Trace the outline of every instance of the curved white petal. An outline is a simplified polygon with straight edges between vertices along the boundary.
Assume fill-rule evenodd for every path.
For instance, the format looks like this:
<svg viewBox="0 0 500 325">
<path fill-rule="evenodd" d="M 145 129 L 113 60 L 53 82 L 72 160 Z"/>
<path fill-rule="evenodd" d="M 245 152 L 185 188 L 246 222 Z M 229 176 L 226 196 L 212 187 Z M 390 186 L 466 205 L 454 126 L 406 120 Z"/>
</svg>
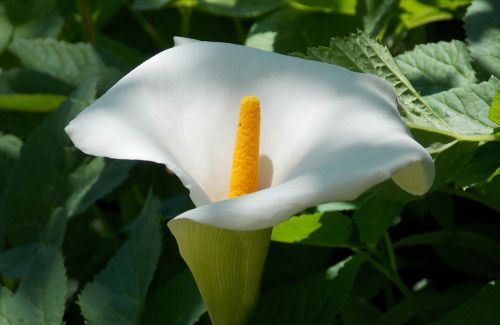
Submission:
<svg viewBox="0 0 500 325">
<path fill-rule="evenodd" d="M 329 201 L 354 199 L 370 187 L 391 177 L 403 188 L 413 194 L 422 194 L 430 187 L 434 174 L 433 161 L 423 148 L 410 137 L 398 114 L 395 93 L 387 83 L 373 76 L 356 73 L 331 65 L 275 54 L 231 44 L 176 40 L 179 45 L 156 55 L 123 78 L 103 96 L 71 122 L 66 130 L 77 147 L 89 154 L 114 158 L 149 160 L 167 165 L 191 191 L 191 196 L 198 208 L 179 216 L 223 228 L 242 230 L 258 229 L 274 225 L 304 208 Z M 247 95 L 259 96 L 262 111 L 260 187 L 267 189 L 239 198 L 223 201 L 227 194 L 240 99 Z"/>
</svg>

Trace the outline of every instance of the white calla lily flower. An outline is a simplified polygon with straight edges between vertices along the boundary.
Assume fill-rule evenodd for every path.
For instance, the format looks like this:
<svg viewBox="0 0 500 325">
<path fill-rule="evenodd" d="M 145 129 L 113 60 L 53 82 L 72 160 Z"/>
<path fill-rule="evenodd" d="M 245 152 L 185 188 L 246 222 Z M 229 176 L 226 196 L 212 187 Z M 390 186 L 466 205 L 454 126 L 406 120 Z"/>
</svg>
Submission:
<svg viewBox="0 0 500 325">
<path fill-rule="evenodd" d="M 417 195 L 425 193 L 433 182 L 434 164 L 426 150 L 413 139 L 399 116 L 396 96 L 391 86 L 375 76 L 352 72 L 333 65 L 310 61 L 231 44 L 194 41 L 178 38 L 175 46 L 153 57 L 128 74 L 70 123 L 66 129 L 74 144 L 85 153 L 119 159 L 138 159 L 164 164 L 177 175 L 190 191 L 191 198 L 197 207 L 180 215 L 176 219 L 188 218 L 199 223 L 231 230 L 256 230 L 273 226 L 306 208 L 327 202 L 353 200 L 372 186 L 391 178 L 404 190 Z M 261 123 L 259 191 L 232 199 L 227 199 L 240 99 L 248 94 L 258 96 L 262 104 Z"/>
</svg>

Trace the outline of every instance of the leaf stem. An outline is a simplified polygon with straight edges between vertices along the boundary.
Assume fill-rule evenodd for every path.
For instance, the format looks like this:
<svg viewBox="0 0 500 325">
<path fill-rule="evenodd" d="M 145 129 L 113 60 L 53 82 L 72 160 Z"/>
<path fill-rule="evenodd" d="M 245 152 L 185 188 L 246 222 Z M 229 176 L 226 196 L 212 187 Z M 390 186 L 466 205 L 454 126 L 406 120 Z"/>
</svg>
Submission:
<svg viewBox="0 0 500 325">
<path fill-rule="evenodd" d="M 129 12 L 138 23 L 141 27 L 160 49 L 164 49 L 167 48 L 167 44 L 161 36 L 160 34 L 150 22 L 138 11 L 133 9 L 130 4 L 126 1 L 126 7 Z"/>
<path fill-rule="evenodd" d="M 366 260 L 378 271 L 395 285 L 398 289 L 411 303 L 414 307 L 416 313 L 424 325 L 429 323 L 415 299 L 415 295 L 405 284 L 401 279 L 398 274 L 393 272 L 382 264 L 369 255 L 364 253 L 359 249 L 355 247 L 350 248 L 356 253 L 365 255 Z"/>
<path fill-rule="evenodd" d="M 93 42 L 95 39 L 95 28 L 93 23 L 92 14 L 87 2 L 87 0 L 76 0 L 76 3 L 77 7 L 82 19 L 82 25 L 84 37 L 85 41 L 89 42 Z"/>
<path fill-rule="evenodd" d="M 391 239 L 389 233 L 386 231 L 384 235 L 384 241 L 389 259 L 389 264 L 391 269 L 394 274 L 398 274 L 398 269 L 397 265 L 394 251 Z"/>
</svg>

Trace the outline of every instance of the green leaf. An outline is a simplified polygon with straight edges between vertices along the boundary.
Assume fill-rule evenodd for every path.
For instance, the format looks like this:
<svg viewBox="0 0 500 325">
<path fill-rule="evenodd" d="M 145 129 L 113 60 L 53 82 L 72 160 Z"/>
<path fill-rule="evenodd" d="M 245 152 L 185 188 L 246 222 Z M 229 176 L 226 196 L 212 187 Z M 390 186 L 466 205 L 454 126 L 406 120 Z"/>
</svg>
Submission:
<svg viewBox="0 0 500 325">
<path fill-rule="evenodd" d="M 500 125 L 500 87 L 498 87 L 495 95 L 491 104 L 488 116 L 490 120 L 494 122 L 498 125 Z"/>
<path fill-rule="evenodd" d="M 52 113 L 30 136 L 22 148 L 19 160 L 12 172 L 12 182 L 7 186 L 4 210 L 7 238 L 11 244 L 22 244 L 40 240 L 58 245 L 63 240 L 65 224 L 68 218 L 80 212 L 97 199 L 107 193 L 126 178 L 133 163 L 125 161 L 108 161 L 103 158 L 89 158 L 72 146 L 69 139 L 65 133 L 64 128 L 72 118 L 91 102 L 94 97 L 95 92 L 93 83 L 85 83 L 80 88 L 77 93 L 72 96 L 57 110 Z"/>
<path fill-rule="evenodd" d="M 256 17 L 272 11 L 283 5 L 281 0 L 198 0 L 196 8 L 213 14 L 234 17 Z"/>
<path fill-rule="evenodd" d="M 271 239 L 275 241 L 287 243 L 297 243 L 309 245 L 329 247 L 349 247 L 353 240 L 352 236 L 353 232 L 351 220 L 340 213 L 317 213 L 313 214 L 305 214 L 293 217 L 287 221 L 280 224 L 274 227 Z"/>
<path fill-rule="evenodd" d="M 400 7 L 405 11 L 401 15 L 401 19 L 406 27 L 406 28 L 410 29 L 414 28 L 430 23 L 445 20 L 449 20 L 453 18 L 453 14 L 447 11 L 441 9 L 436 6 L 431 4 L 427 4 L 426 1 L 412 0 L 402 0 L 400 3 Z"/>
<path fill-rule="evenodd" d="M 397 248 L 420 245 L 432 245 L 437 247 L 442 246 L 445 244 L 472 251 L 477 254 L 487 257 L 493 262 L 499 266 L 500 266 L 500 257 L 498 253 L 500 250 L 500 243 L 479 233 L 466 230 L 452 229 L 417 234 L 403 238 L 398 241 L 393 245 Z"/>
<path fill-rule="evenodd" d="M 61 325 L 65 309 L 66 279 L 63 261 L 61 254 L 55 248 L 44 246 L 40 246 L 38 250 L 34 255 L 16 293 L 12 295 L 7 293 L 2 289 L 0 304 L 0 319 L 3 324 L 36 324 Z"/>
<path fill-rule="evenodd" d="M 174 1 L 172 0 L 134 0 L 133 4 L 133 8 L 139 10 L 146 10 L 159 9 L 165 5 L 170 3 Z"/>
<path fill-rule="evenodd" d="M 354 31 L 358 25 L 357 17 L 333 13 L 329 14 L 318 12 L 308 12 L 290 9 L 285 9 L 273 12 L 268 16 L 256 22 L 252 27 L 246 40 L 246 45 L 255 48 L 287 54 L 293 52 L 304 52 L 308 46 L 323 44 L 327 44 L 332 36 L 342 36 Z"/>
<path fill-rule="evenodd" d="M 488 99 L 492 87 L 498 83 L 497 79 L 492 79 L 488 82 L 458 90 L 451 90 L 444 94 L 437 94 L 433 97 L 423 98 L 414 88 L 400 69 L 386 47 L 383 46 L 362 32 L 346 38 L 333 38 L 329 47 L 308 48 L 308 57 L 315 60 L 335 64 L 357 71 L 374 74 L 386 80 L 394 86 L 401 106 L 403 116 L 410 127 L 448 136 L 462 140 L 475 141 L 489 141 L 496 140 L 496 136 L 490 134 L 492 130 L 490 122 L 484 121 L 483 105 Z M 473 107 L 469 108 L 461 107 L 457 100 L 472 101 Z M 479 114 L 479 119 L 475 121 L 475 116 Z M 485 133 L 476 135 L 478 131 Z M 450 103 L 445 101 L 454 100 Z"/>
<path fill-rule="evenodd" d="M 408 324 L 418 320 L 419 316 L 415 309 L 415 305 L 418 305 L 428 318 L 435 319 L 436 315 L 440 315 L 466 300 L 468 298 L 472 295 L 476 294 L 479 288 L 477 284 L 467 283 L 461 283 L 441 293 L 429 292 L 418 292 L 414 297 L 406 298 L 387 311 L 382 317 L 376 321 L 380 324 Z"/>
<path fill-rule="evenodd" d="M 117 80 L 120 75 L 119 71 L 111 67 L 103 60 L 95 49 L 90 44 L 78 43 L 72 44 L 52 39 L 15 39 L 9 47 L 9 50 L 19 58 L 24 66 L 47 74 L 75 86 L 81 84 L 82 81 L 89 77 L 94 77 L 98 79 L 98 89 L 105 89 Z"/>
<path fill-rule="evenodd" d="M 145 325 L 150 324 L 159 324 L 180 325 L 195 324 L 201 315 L 206 312 L 206 308 L 202 300 L 195 282 L 190 272 L 186 271 L 181 274 L 173 278 L 159 288 L 147 303 L 145 313 L 141 323 Z"/>
<path fill-rule="evenodd" d="M 7 183 L 8 178 L 12 169 L 17 161 L 19 157 L 20 150 L 22 145 L 22 141 L 14 135 L 0 133 L 0 179 L 5 181 L 0 182 L 0 202 L 1 202 Z"/>
<path fill-rule="evenodd" d="M 59 110 L 52 113 L 30 136 L 22 148 L 19 160 L 12 172 L 12 181 L 7 187 L 4 211 L 7 237 L 10 242 L 18 244 L 31 241 L 40 235 L 54 210 L 64 201 L 64 196 L 71 193 L 66 193 L 64 183 L 68 180 L 60 175 L 70 174 L 75 156 L 75 149 L 66 151 L 65 146 L 69 146 L 69 140 L 63 130 L 70 120 L 93 100 L 95 93 L 95 84 L 87 83 L 82 86 L 76 94 L 66 101 Z M 27 197 L 31 201 L 26 204 Z"/>
<path fill-rule="evenodd" d="M 433 323 L 437 325 L 458 324 L 462 324 L 466 325 L 471 324 L 477 324 L 492 325 L 500 323 L 500 313 L 498 313 L 498 306 L 500 302 L 500 285 L 497 280 L 489 283 L 478 293 L 470 298 L 469 300 L 451 311 L 441 318 L 438 322 Z"/>
<path fill-rule="evenodd" d="M 48 94 L 67 95 L 75 88 L 70 85 L 46 74 L 34 70 L 23 68 L 12 68 L 10 69 L 2 70 L 0 77 L 0 93 L 5 94 L 13 94 L 17 93 L 32 94 Z"/>
<path fill-rule="evenodd" d="M 36 112 L 47 112 L 52 110 L 56 108 L 65 100 L 65 96 L 50 94 L 9 94 L 5 95 L 0 95 L 0 109 L 4 109 L 17 111 Z"/>
<path fill-rule="evenodd" d="M 374 248 L 378 242 L 392 224 L 394 220 L 399 214 L 403 208 L 403 204 L 399 202 L 385 201 L 379 201 L 376 199 L 370 199 L 363 204 L 354 214 L 353 219 L 358 231 L 360 240 L 364 243 Z"/>
<path fill-rule="evenodd" d="M 454 131 L 460 134 L 489 134 L 493 132 L 497 125 L 488 118 L 490 104 L 494 96 L 500 82 L 497 78 L 492 78 L 487 82 L 483 82 L 479 84 L 474 84 L 461 88 L 454 88 L 450 90 L 424 97 L 430 107 L 450 125 Z"/>
<path fill-rule="evenodd" d="M 480 146 L 473 157 L 454 179 L 457 186 L 466 189 L 480 185 L 493 179 L 500 165 L 500 142 L 490 142 Z"/>
<path fill-rule="evenodd" d="M 323 47 L 309 48 L 307 54 L 309 58 L 320 61 L 338 65 L 356 71 L 374 74 L 386 80 L 394 86 L 403 110 L 404 117 L 411 123 L 441 130 L 450 130 L 450 127 L 427 104 L 414 88 L 400 69 L 386 47 L 380 44 L 375 40 L 360 32 L 345 38 L 333 38 L 329 47 Z"/>
<path fill-rule="evenodd" d="M 124 243 L 115 256 L 110 260 L 105 269 L 98 274 L 91 283 L 87 284 L 77 299 L 87 323 L 112 325 L 113 324 L 135 324 L 139 322 L 149 285 L 153 277 L 161 250 L 161 227 L 158 216 L 159 201 L 149 196 L 128 240 Z"/>
<path fill-rule="evenodd" d="M 336 316 L 348 297 L 355 280 L 358 271 L 363 261 L 363 257 L 357 256 L 345 260 L 328 269 L 326 273 L 313 276 L 301 282 L 288 286 L 279 286 L 265 293 L 261 298 L 253 320 L 250 324 L 257 324 L 261 325 L 270 324 L 287 324 L 291 325 L 296 324 L 332 324 Z"/>
<path fill-rule="evenodd" d="M 0 54 L 11 39 L 26 38 L 56 37 L 59 33 L 63 25 L 63 20 L 58 11 L 54 0 L 27 0 L 23 1 L 5 1 L 0 4 Z"/>
<path fill-rule="evenodd" d="M 483 74 L 484 79 L 488 79 L 492 73 L 493 75 L 500 79 L 500 21 L 498 18 L 500 15 L 500 3 L 496 0 L 474 0 L 468 9 L 465 18 L 465 28 L 469 45 L 469 49 L 473 58 Z"/>
<path fill-rule="evenodd" d="M 12 278 L 19 278 L 23 277 L 23 276 L 30 266 L 31 258 L 37 254 L 39 249 L 39 244 L 30 244 L 28 245 L 24 245 L 16 246 L 0 254 L 0 274 L 7 277 Z"/>
<path fill-rule="evenodd" d="M 344 0 L 340 1 L 324 0 L 288 0 L 289 5 L 299 10 L 312 11 L 317 11 L 321 12 L 330 13 L 334 12 L 343 14 L 354 15 L 356 12 L 356 0 Z"/>
<path fill-rule="evenodd" d="M 398 13 L 398 0 L 358 0 L 356 9 L 357 15 L 363 20 L 363 30 L 364 32 L 373 36 L 377 36 L 384 31 L 389 23 Z"/>
<path fill-rule="evenodd" d="M 413 86 L 422 94 L 427 95 L 447 90 L 450 88 L 463 87 L 476 82 L 475 72 L 469 62 L 470 61 L 469 54 L 466 45 L 462 42 L 454 40 L 450 42 L 443 42 L 418 45 L 411 51 L 398 56 L 396 59 L 398 65 L 408 78 Z"/>
</svg>

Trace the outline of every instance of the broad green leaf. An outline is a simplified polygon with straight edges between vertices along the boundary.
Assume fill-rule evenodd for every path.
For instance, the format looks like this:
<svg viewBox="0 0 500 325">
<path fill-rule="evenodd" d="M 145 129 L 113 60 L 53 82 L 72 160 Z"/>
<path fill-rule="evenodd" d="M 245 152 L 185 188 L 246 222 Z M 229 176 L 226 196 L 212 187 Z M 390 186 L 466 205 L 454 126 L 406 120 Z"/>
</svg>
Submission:
<svg viewBox="0 0 500 325">
<path fill-rule="evenodd" d="M 283 5 L 281 0 L 198 0 L 196 8 L 213 14 L 234 17 L 256 17 L 274 10 Z"/>
<path fill-rule="evenodd" d="M 406 27 L 406 28 L 410 29 L 418 27 L 426 24 L 443 20 L 449 20 L 453 18 L 453 14 L 447 11 L 441 9 L 436 6 L 431 4 L 427 4 L 426 1 L 416 0 L 402 0 L 400 3 L 400 7 L 405 11 L 401 15 L 401 19 Z"/>
<path fill-rule="evenodd" d="M 495 97 L 494 97 L 490 107 L 489 114 L 488 116 L 490 120 L 494 122 L 498 125 L 500 126 L 500 87 L 498 87 L 496 93 Z"/>
<path fill-rule="evenodd" d="M 39 244 L 31 244 L 25 245 L 16 246 L 0 254 L 0 274 L 9 278 L 19 278 L 23 277 L 23 276 L 30 266 L 31 258 L 37 254 L 39 249 Z"/>
<path fill-rule="evenodd" d="M 169 281 L 160 287 L 151 298 L 147 302 L 144 316 L 141 323 L 145 325 L 152 324 L 187 325 L 195 324 L 201 315 L 207 311 L 202 300 L 195 282 L 190 272 L 186 271 L 181 274 L 174 277 Z"/>
<path fill-rule="evenodd" d="M 157 264 L 161 249 L 161 227 L 158 216 L 159 202 L 150 196 L 133 228 L 132 234 L 106 266 L 83 290 L 78 298 L 78 304 L 87 323 L 96 325 L 101 324 L 111 325 L 132 324 L 138 324 L 140 319 L 147 292 Z"/>
<path fill-rule="evenodd" d="M 443 42 L 417 45 L 414 50 L 405 53 L 396 57 L 397 64 L 405 74 L 413 86 L 423 95 L 427 95 L 447 90 L 450 88 L 463 87 L 476 82 L 475 72 L 469 62 L 470 61 L 469 54 L 466 45 L 462 42 L 454 40 L 450 42 Z"/>
<path fill-rule="evenodd" d="M 0 133 L 0 179 L 3 180 L 0 184 L 0 203 L 7 184 L 7 180 L 9 176 L 11 170 L 15 164 L 17 162 L 22 144 L 22 141 L 14 135 Z"/>
<path fill-rule="evenodd" d="M 13 295 L 4 293 L 3 288 L 0 301 L 0 318 L 2 324 L 37 324 L 58 325 L 62 324 L 65 307 L 66 283 L 65 271 L 62 256 L 56 249 L 42 245 L 34 255 L 27 269 L 18 289 Z"/>
<path fill-rule="evenodd" d="M 167 225 L 176 239 L 182 257 L 189 267 L 193 275 L 208 310 L 212 323 L 219 324 L 244 324 L 254 309 L 258 299 L 264 264 L 267 255 L 271 233 L 271 229 L 264 229 L 252 231 L 235 231 L 218 228 L 198 223 L 185 218 L 171 220 Z"/>
<path fill-rule="evenodd" d="M 52 113 L 30 136 L 22 148 L 19 160 L 12 172 L 12 180 L 7 189 L 4 209 L 7 238 L 13 244 L 25 243 L 34 239 L 39 235 L 57 206 L 64 202 L 64 196 L 72 194 L 66 192 L 64 184 L 67 180 L 63 175 L 68 175 L 76 166 L 72 166 L 79 154 L 75 153 L 75 149 L 66 151 L 65 146 L 69 146 L 69 140 L 65 134 L 63 129 L 72 118 L 93 100 L 95 92 L 93 83 L 86 83 L 59 109 Z M 31 201 L 26 204 L 27 197 Z"/>
<path fill-rule="evenodd" d="M 354 15 L 356 12 L 356 0 L 340 0 L 342 1 L 334 0 L 335 1 L 329 0 L 287 0 L 289 5 L 299 10 L 314 11 L 318 11 L 327 13 L 331 13 L 333 12 L 351 15 Z"/>
<path fill-rule="evenodd" d="M 431 245 L 439 247 L 445 244 L 473 251 L 477 254 L 487 257 L 500 267 L 500 256 L 498 253 L 500 250 L 500 242 L 494 240 L 479 233 L 466 230 L 455 229 L 451 229 L 418 234 L 403 238 L 398 241 L 394 244 L 395 248 L 422 245 Z"/>
<path fill-rule="evenodd" d="M 175 0 L 134 0 L 133 3 L 133 8 L 139 10 L 146 10 L 159 9 L 165 5 L 170 3 L 174 1 Z"/>
<path fill-rule="evenodd" d="M 36 112 L 47 112 L 52 110 L 56 108 L 65 100 L 65 96 L 50 94 L 7 94 L 3 95 L 0 95 L 0 109 L 4 109 L 17 111 Z"/>
<path fill-rule="evenodd" d="M 403 207 L 402 203 L 389 201 L 379 201 L 375 198 L 367 201 L 359 208 L 355 212 L 353 218 L 354 223 L 358 231 L 360 240 L 369 246 L 374 247 L 387 230 L 392 224 L 394 220 L 399 214 Z"/>
<path fill-rule="evenodd" d="M 45 94 L 68 95 L 73 90 L 72 86 L 46 74 L 33 70 L 25 68 L 13 68 L 2 70 L 0 76 L 0 94 L 14 94 L 18 93 L 27 94 Z"/>
<path fill-rule="evenodd" d="M 261 325 L 270 324 L 287 324 L 291 325 L 296 324 L 332 324 L 337 314 L 348 297 L 356 277 L 358 271 L 363 261 L 363 256 L 356 256 L 345 260 L 328 269 L 326 273 L 312 276 L 301 282 L 287 286 L 279 286 L 265 293 L 261 298 L 253 320 L 251 324 Z"/>
<path fill-rule="evenodd" d="M 387 49 L 364 33 L 359 33 L 346 38 L 333 38 L 330 47 L 308 48 L 308 57 L 315 60 L 336 64 L 353 70 L 377 75 L 391 83 L 394 87 L 398 96 L 403 115 L 409 127 L 448 136 L 462 140 L 487 141 L 497 140 L 496 136 L 490 134 L 492 130 L 490 121 L 484 122 L 483 104 L 488 100 L 491 88 L 499 82 L 495 78 L 486 83 L 470 86 L 466 89 L 452 90 L 444 94 L 437 94 L 433 97 L 423 98 L 414 88 L 400 69 Z M 465 108 L 455 101 L 448 103 L 449 99 L 469 101 L 477 100 L 477 102 L 472 102 L 473 106 Z"/>
<path fill-rule="evenodd" d="M 103 60 L 95 49 L 90 44 L 78 43 L 72 44 L 52 39 L 15 39 L 9 47 L 9 50 L 19 58 L 24 66 L 60 79 L 63 81 L 76 86 L 89 77 L 96 77 L 98 81 L 98 89 L 105 89 L 114 82 L 115 82 L 120 75 L 119 71 L 111 67 Z"/>
<path fill-rule="evenodd" d="M 98 198 L 107 193 L 125 179 L 131 166 L 131 162 L 123 161 L 108 161 L 103 158 L 91 158 L 86 156 L 73 147 L 63 129 L 69 121 L 93 100 L 95 92 L 93 83 L 84 83 L 75 94 L 68 99 L 60 108 L 52 113 L 30 136 L 22 148 L 19 160 L 12 172 L 12 180 L 7 187 L 4 208 L 7 238 L 11 244 L 21 244 L 40 240 L 59 245 L 64 235 L 65 224 L 68 218 L 84 209 Z"/>
<path fill-rule="evenodd" d="M 5 1 L 0 4 L 0 54 L 11 39 L 24 38 L 32 38 L 55 37 L 59 34 L 63 24 L 63 20 L 58 11 L 54 0 L 27 0 L 23 1 Z"/>
<path fill-rule="evenodd" d="M 474 0 L 468 9 L 465 18 L 465 28 L 469 45 L 469 49 L 477 65 L 483 73 L 484 78 L 488 79 L 492 73 L 493 75 L 500 79 L 500 19 L 497 18 L 500 16 L 500 3 L 496 0 Z"/>
<path fill-rule="evenodd" d="M 441 130 L 450 130 L 450 127 L 427 104 L 411 84 L 403 73 L 399 68 L 387 48 L 365 34 L 360 32 L 345 38 L 333 38 L 329 47 L 321 47 L 309 48 L 307 54 L 309 58 L 320 61 L 339 65 L 354 71 L 364 72 L 377 75 L 391 83 L 394 87 L 396 91 L 403 110 L 404 117 L 411 123 Z"/>
<path fill-rule="evenodd" d="M 457 186 L 466 189 L 488 182 L 494 178 L 500 166 L 500 142 L 489 142 L 479 147 L 473 157 L 468 163 L 454 179 Z"/>
<path fill-rule="evenodd" d="M 347 217 L 339 213 L 317 213 L 313 214 L 305 214 L 293 217 L 287 221 L 275 226 L 273 229 L 271 240 L 286 243 L 297 243 L 309 245 L 331 247 L 350 247 L 353 241 L 353 232 L 351 220 Z"/>
<path fill-rule="evenodd" d="M 333 13 L 329 14 L 318 12 L 309 12 L 290 9 L 285 9 L 273 12 L 268 16 L 256 22 L 252 27 L 246 40 L 246 45 L 255 48 L 287 54 L 293 52 L 304 52 L 308 46 L 323 44 L 327 44 L 332 36 L 342 36 L 354 31 L 359 25 L 357 17 Z"/>
<path fill-rule="evenodd" d="M 489 283 L 483 287 L 481 291 L 473 296 L 468 300 L 442 317 L 439 321 L 433 324 L 439 325 L 470 324 L 477 324 L 492 325 L 500 323 L 500 313 L 498 313 L 498 306 L 500 302 L 500 284 L 498 280 Z"/>
<path fill-rule="evenodd" d="M 441 315 L 464 301 L 472 295 L 476 294 L 479 288 L 477 284 L 467 283 L 461 283 L 441 293 L 429 292 L 420 292 L 411 298 L 406 298 L 388 310 L 382 317 L 376 321 L 380 324 L 406 324 L 420 321 L 419 316 L 416 310 L 415 306 L 418 305 L 422 312 L 427 316 L 428 320 L 432 320 L 436 319 L 436 315 Z"/>
<path fill-rule="evenodd" d="M 393 17 L 395 17 L 398 13 L 398 0 L 358 0 L 356 11 L 358 16 L 360 16 L 363 22 L 363 31 L 368 34 L 375 36 L 382 34 Z"/>
<path fill-rule="evenodd" d="M 465 87 L 453 89 L 424 97 L 430 107 L 450 125 L 454 131 L 460 134 L 488 134 L 493 133 L 497 125 L 488 118 L 490 104 L 494 96 L 500 82 L 497 78 L 492 78 L 487 82 L 483 82 L 479 84 L 473 84 Z"/>
</svg>

